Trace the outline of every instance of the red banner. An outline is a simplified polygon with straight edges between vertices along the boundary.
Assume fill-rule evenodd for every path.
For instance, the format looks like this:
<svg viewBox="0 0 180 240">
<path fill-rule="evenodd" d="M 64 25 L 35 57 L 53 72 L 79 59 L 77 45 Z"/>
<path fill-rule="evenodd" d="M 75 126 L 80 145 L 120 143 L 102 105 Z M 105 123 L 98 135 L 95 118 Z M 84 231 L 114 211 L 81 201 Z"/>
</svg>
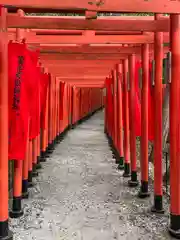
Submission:
<svg viewBox="0 0 180 240">
<path fill-rule="evenodd" d="M 30 98 L 29 97 L 30 117 L 30 139 L 33 139 L 39 135 L 40 131 L 40 68 L 37 67 L 38 61 L 38 57 L 39 57 L 37 52 L 27 51 L 28 56 L 28 70 L 29 80 L 31 83 L 31 88 L 29 92 Z"/>
<path fill-rule="evenodd" d="M 29 111 L 28 110 L 28 90 L 27 71 L 26 50 L 26 46 L 23 44 L 13 43 L 9 43 L 8 48 L 8 74 L 9 94 L 8 92 L 9 97 L 8 102 L 9 100 L 9 107 L 8 105 L 9 111 L 9 159 L 24 160 L 25 156 L 27 139 Z"/>
</svg>

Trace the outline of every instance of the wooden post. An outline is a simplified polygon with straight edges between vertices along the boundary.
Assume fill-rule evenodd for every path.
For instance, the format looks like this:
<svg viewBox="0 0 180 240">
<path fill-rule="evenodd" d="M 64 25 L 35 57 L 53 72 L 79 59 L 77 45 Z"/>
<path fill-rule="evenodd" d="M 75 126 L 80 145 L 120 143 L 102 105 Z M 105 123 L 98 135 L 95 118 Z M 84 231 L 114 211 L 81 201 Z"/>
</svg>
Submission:
<svg viewBox="0 0 180 240">
<path fill-rule="evenodd" d="M 32 175 L 33 177 L 37 177 L 38 175 L 37 168 L 36 170 L 37 160 L 37 137 L 35 137 L 32 141 Z"/>
<path fill-rule="evenodd" d="M 58 80 L 56 77 L 55 82 L 55 128 L 56 126 L 55 133 L 55 143 L 57 143 L 58 131 L 58 126 L 57 122 L 58 114 L 58 97 L 57 99 L 58 95 L 58 90 L 57 85 L 58 87 L 57 83 L 58 85 Z"/>
<path fill-rule="evenodd" d="M 8 239 L 6 240 L 11 240 L 13 239 L 12 234 L 9 230 L 8 223 L 8 167 L 8 64 L 7 60 L 8 56 L 7 51 L 7 41 L 8 43 L 7 34 L 7 27 L 6 23 L 7 9 L 6 9 L 2 7 L 0 10 L 0 36 L 1 34 L 0 41 L 0 56 L 1 60 L 0 83 L 0 174 L 0 211 L 0 239 L 3 240 Z"/>
<path fill-rule="evenodd" d="M 154 119 L 153 119 L 155 123 L 154 126 L 155 126 L 154 133 L 154 204 L 152 208 L 152 212 L 163 213 L 164 213 L 163 206 L 162 197 L 163 199 L 163 191 L 162 187 L 163 183 L 162 162 L 162 86 L 163 58 L 163 34 L 164 33 L 159 32 L 155 33 L 154 49 L 155 65 L 155 74 L 154 99 L 155 103 L 154 106 L 155 109 L 154 114 Z M 155 20 L 158 20 L 161 16 L 161 14 L 156 14 L 155 16 Z"/>
<path fill-rule="evenodd" d="M 28 165 L 28 187 L 30 188 L 34 186 L 35 184 L 33 183 L 32 176 L 32 172 L 33 168 L 32 170 L 33 160 L 33 153 L 32 140 L 29 140 L 29 155 L 28 160 L 29 158 Z"/>
<path fill-rule="evenodd" d="M 122 93 L 122 85 L 123 79 L 122 70 L 122 61 L 121 63 L 116 65 L 117 81 L 118 100 L 117 106 L 118 108 L 118 142 L 119 154 L 120 156 L 118 168 L 119 170 L 123 170 L 124 168 L 124 159 L 123 142 L 123 125 L 122 118 L 123 114 Z"/>
<path fill-rule="evenodd" d="M 107 136 L 107 92 L 106 81 L 108 80 L 105 80 L 105 82 L 103 90 L 104 104 L 104 132 Z M 90 106 L 91 108 L 91 112 L 92 110 L 92 106 Z M 90 98 L 91 100 L 91 97 Z"/>
<path fill-rule="evenodd" d="M 179 137 L 180 131 L 180 123 L 179 119 L 180 105 L 180 84 L 179 80 L 180 72 L 180 14 L 172 14 L 170 18 L 171 24 L 171 46 L 172 60 L 171 67 L 172 65 L 171 72 L 170 95 L 170 195 L 170 226 L 169 230 L 170 234 L 180 240 L 180 187 L 179 189 L 180 183 L 180 141 Z"/>
<path fill-rule="evenodd" d="M 56 141 L 59 145 L 60 141 L 59 136 L 60 133 L 59 128 L 59 81 L 57 78 L 57 98 L 56 96 L 57 102 L 57 116 L 56 120 L 57 128 L 57 134 Z"/>
<path fill-rule="evenodd" d="M 26 155 L 24 160 L 23 161 L 22 178 L 22 198 L 28 198 L 29 195 L 28 190 L 28 169 L 29 153 L 29 119 L 28 121 L 28 129 L 26 151 Z M 26 35 L 25 34 L 25 30 L 23 29 L 18 29 L 20 28 L 16 29 L 16 39 L 19 43 L 23 41 L 25 39 Z M 19 9 L 18 12 L 18 16 L 23 17 L 25 15 L 23 10 Z M 19 169 L 20 171 L 22 170 L 20 169 Z M 15 185 L 14 187 L 16 187 Z"/>
<path fill-rule="evenodd" d="M 42 166 L 40 162 L 40 154 L 41 150 L 40 141 L 40 133 L 37 137 L 37 160 L 36 169 L 39 170 L 37 169 L 42 169 Z"/>
<path fill-rule="evenodd" d="M 149 196 L 150 195 L 148 189 L 148 91 L 149 71 L 149 45 L 147 44 L 143 44 L 142 47 L 142 69 L 143 73 L 142 80 L 141 102 L 141 110 L 142 114 L 141 127 L 141 173 L 141 186 L 139 194 L 140 199 L 141 198 L 145 198 Z"/>
<path fill-rule="evenodd" d="M 117 129 L 117 121 L 118 123 L 117 114 L 117 86 L 116 71 L 114 70 L 112 70 L 112 79 L 113 95 L 113 120 L 112 124 L 113 130 L 113 140 L 112 149 L 113 155 L 116 160 L 116 164 L 120 163 L 119 162 L 118 155 L 119 155 L 117 149 L 117 134 L 118 136 Z"/>
<path fill-rule="evenodd" d="M 55 146 L 55 145 L 56 141 L 55 143 L 56 131 L 56 77 L 54 77 L 53 82 L 53 146 Z"/>
<path fill-rule="evenodd" d="M 31 121 L 28 121 L 28 136 L 27 141 L 26 152 L 26 156 L 23 163 L 23 172 L 22 187 L 22 197 L 25 199 L 27 199 L 29 195 L 28 190 L 28 172 L 29 156 L 29 122 Z"/>
<path fill-rule="evenodd" d="M 22 205 L 21 207 L 22 193 L 22 185 L 23 173 L 22 175 L 23 169 L 23 162 L 27 160 L 26 158 L 21 160 L 14 160 L 14 173 L 13 192 L 13 201 L 12 208 L 10 212 L 10 217 L 13 218 L 17 218 L 22 216 L 23 214 Z M 20 44 L 24 38 L 24 30 L 22 29 L 16 29 L 16 42 L 17 40 Z M 18 15 L 20 16 L 24 16 L 24 12 L 22 10 L 18 10 Z"/>
<path fill-rule="evenodd" d="M 54 76 L 51 75 L 49 87 L 49 119 L 48 117 L 49 121 L 49 140 L 48 153 L 52 153 L 54 149 L 53 136 L 53 128 L 54 130 L 53 121 L 53 108 L 54 110 L 53 105 L 53 86 Z"/>
<path fill-rule="evenodd" d="M 136 116 L 135 110 L 136 112 L 135 103 L 135 96 L 136 92 L 135 87 L 135 55 L 133 54 L 129 56 L 129 80 L 130 88 L 129 95 L 130 93 L 129 104 L 129 115 L 130 133 L 130 151 L 131 169 L 131 181 L 130 179 L 128 183 L 130 187 L 135 187 L 138 185 L 137 176 L 137 165 L 136 160 L 137 162 L 136 155 L 136 129 L 135 114 Z"/>
<path fill-rule="evenodd" d="M 124 124 L 124 172 L 123 176 L 126 177 L 130 177 L 130 159 L 129 138 L 129 109 L 128 92 L 128 59 L 124 59 L 126 60 L 123 60 L 123 91 L 124 97 L 123 102 L 124 102 L 123 106 Z"/>
<path fill-rule="evenodd" d="M 116 70 L 113 70 L 114 84 L 114 145 L 117 150 L 117 138 L 118 140 L 117 135 L 118 137 L 117 128 L 117 121 L 118 123 L 117 114 L 117 79 Z"/>
<path fill-rule="evenodd" d="M 58 101 L 58 120 L 57 118 L 58 124 L 58 141 L 60 141 L 60 83 L 58 80 L 58 99 L 57 97 Z"/>
<path fill-rule="evenodd" d="M 23 215 L 23 211 L 21 206 L 22 192 L 22 172 L 23 160 L 19 161 L 14 160 L 14 180 L 13 197 L 13 201 L 12 210 L 10 212 L 10 217 L 13 218 L 18 218 L 22 216 Z"/>
<path fill-rule="evenodd" d="M 42 158 L 48 157 L 47 153 L 49 141 L 49 121 L 50 123 L 49 114 L 49 90 L 50 92 L 49 88 L 49 84 L 48 82 L 47 96 L 46 105 L 47 103 L 46 108 L 46 129 L 45 133 L 46 141 L 46 146 L 45 151 L 42 155 Z"/>
<path fill-rule="evenodd" d="M 49 111 L 49 81 L 48 84 L 47 90 L 46 101 L 45 116 L 45 127 L 42 131 L 42 143 L 41 156 L 40 161 L 42 162 L 46 162 L 47 153 L 46 150 L 48 146 L 48 135 L 49 125 L 48 127 L 49 117 L 48 119 L 49 113 L 48 115 Z M 47 75 L 48 73 L 48 72 L 46 68 L 45 71 Z"/>
</svg>

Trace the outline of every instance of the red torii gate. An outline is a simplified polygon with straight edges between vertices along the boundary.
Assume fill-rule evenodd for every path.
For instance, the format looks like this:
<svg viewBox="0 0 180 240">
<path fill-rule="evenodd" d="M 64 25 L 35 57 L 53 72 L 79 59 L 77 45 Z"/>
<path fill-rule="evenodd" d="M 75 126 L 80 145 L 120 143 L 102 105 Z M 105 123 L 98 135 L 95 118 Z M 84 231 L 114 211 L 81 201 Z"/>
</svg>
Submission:
<svg viewBox="0 0 180 240">
<path fill-rule="evenodd" d="M 171 100 L 170 114 L 171 118 L 170 124 L 171 147 L 171 221 L 170 232 L 177 237 L 179 236 L 180 222 L 179 198 L 180 194 L 179 187 L 179 172 L 180 168 L 178 152 L 177 150 L 179 146 L 178 137 L 179 115 L 178 117 L 179 88 L 177 76 L 180 74 L 180 14 L 180 3 L 177 1 L 159 0 L 158 3 L 154 0 L 150 2 L 140 0 L 132 3 L 132 0 L 127 0 L 123 2 L 116 1 L 106 1 L 105 3 L 100 1 L 92 1 L 91 5 L 88 1 L 77 0 L 73 2 L 69 0 L 63 3 L 56 0 L 48 2 L 30 0 L 24 3 L 20 0 L 15 3 L 12 0 L 0 1 L 0 2 L 6 6 L 10 5 L 19 8 L 26 9 L 30 11 L 38 8 L 42 11 L 51 9 L 56 9 L 84 11 L 84 9 L 91 11 L 102 11 L 143 12 L 141 11 L 160 13 L 158 12 L 177 13 L 170 16 L 170 20 L 166 19 L 152 21 L 148 23 L 137 22 L 137 27 L 131 28 L 130 31 L 145 31 L 151 28 L 151 31 L 156 31 L 155 38 L 155 55 L 156 63 L 155 86 L 156 105 L 155 116 L 155 122 L 161 121 L 162 95 L 160 92 L 161 85 L 163 48 L 162 47 L 163 40 L 169 43 L 169 35 L 160 33 L 158 31 L 168 32 L 171 24 L 171 34 L 170 32 L 172 59 Z M 142 156 L 143 160 L 142 165 L 143 170 L 142 175 L 141 195 L 148 196 L 147 153 L 147 92 L 148 70 L 149 48 L 148 44 L 154 43 L 154 36 L 145 34 L 132 36 L 126 35 L 108 36 L 96 35 L 87 40 L 85 36 L 71 36 L 66 37 L 58 36 L 35 36 L 32 32 L 28 35 L 26 41 L 31 44 L 46 44 L 50 43 L 55 44 L 64 43 L 87 44 L 117 43 L 130 44 L 142 44 L 142 58 L 144 74 L 143 83 L 142 109 L 143 111 L 142 126 L 143 152 Z M 7 185 L 8 181 L 7 148 L 8 144 L 7 107 L 7 36 L 4 30 L 8 27 L 17 27 L 28 28 L 32 23 L 32 19 L 24 19 L 26 21 L 23 26 L 23 19 L 18 19 L 13 26 L 12 19 L 17 16 L 9 16 L 7 19 L 11 25 L 6 25 L 6 9 L 2 7 L 1 12 L 0 20 L 2 30 L 0 39 L 2 70 L 0 74 L 1 81 L 0 94 L 0 103 L 1 107 L 0 112 L 0 159 L 1 163 L 0 170 L 2 172 L 4 179 L 0 181 L 0 190 L 3 194 L 2 195 L 0 207 L 0 223 L 4 232 L 0 232 L 1 239 L 8 238 L 8 197 L 6 194 L 8 191 Z M 162 125 L 159 125 L 155 132 L 155 206 L 155 211 L 162 211 L 162 179 L 160 179 L 162 174 L 161 150 L 162 140 Z M 126 73 L 128 69 L 127 60 L 129 54 L 130 83 L 133 84 L 134 57 L 134 52 L 129 52 L 118 57 L 118 53 L 109 59 L 114 60 L 118 63 L 118 59 L 124 59 L 121 63 L 123 67 L 123 72 Z M 82 55 L 62 55 L 58 59 L 68 60 L 68 57 L 76 56 L 73 58 L 87 59 L 91 58 L 95 60 L 95 56 L 91 57 L 87 54 L 82 52 Z M 127 27 L 129 23 L 125 23 L 126 29 L 115 28 L 109 26 L 108 30 L 113 30 L 123 31 L 128 30 Z M 134 153 L 134 149 L 132 147 L 135 142 L 133 131 L 132 130 L 131 141 L 131 152 Z M 131 183 L 136 181 L 136 176 L 134 180 L 136 173 L 136 166 L 132 170 L 133 176 Z M 131 94 L 131 105 L 133 98 L 133 85 L 132 84 L 130 90 Z M 45 28 L 45 20 L 39 28 Z M 32 28 L 38 27 L 37 21 Z M 98 28 L 98 22 L 95 30 L 103 30 Z M 103 61 L 109 57 L 102 57 Z M 131 159 L 132 163 L 135 163 L 135 159 Z M 61 28 L 60 24 L 56 28 Z M 135 114 L 132 112 L 131 118 Z M 125 83 L 128 80 L 124 78 Z"/>
</svg>

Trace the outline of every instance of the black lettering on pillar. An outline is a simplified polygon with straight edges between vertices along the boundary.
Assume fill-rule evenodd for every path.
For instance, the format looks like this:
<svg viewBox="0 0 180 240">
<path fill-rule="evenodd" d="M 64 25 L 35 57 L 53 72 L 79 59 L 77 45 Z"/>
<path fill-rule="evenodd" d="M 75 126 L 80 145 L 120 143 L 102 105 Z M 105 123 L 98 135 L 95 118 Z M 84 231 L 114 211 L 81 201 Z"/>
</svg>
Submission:
<svg viewBox="0 0 180 240">
<path fill-rule="evenodd" d="M 17 72 L 15 78 L 15 84 L 14 88 L 13 103 L 12 108 L 17 111 L 20 109 L 20 102 L 21 86 L 21 80 L 22 80 L 21 78 L 24 65 L 24 56 L 18 56 L 18 63 Z"/>
</svg>

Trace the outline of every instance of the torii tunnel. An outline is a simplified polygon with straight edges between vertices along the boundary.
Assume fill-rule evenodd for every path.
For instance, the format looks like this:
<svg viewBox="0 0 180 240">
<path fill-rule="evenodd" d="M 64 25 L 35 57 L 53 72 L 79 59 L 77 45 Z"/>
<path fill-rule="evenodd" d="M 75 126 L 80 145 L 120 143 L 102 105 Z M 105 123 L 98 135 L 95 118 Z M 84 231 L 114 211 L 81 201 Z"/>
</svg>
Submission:
<svg viewBox="0 0 180 240">
<path fill-rule="evenodd" d="M 160 0 L 145 1 L 141 0 L 91 0 L 67 0 L 63 1 L 55 0 L 0 0 L 0 129 L 0 240 L 13 239 L 9 218 L 20 218 L 24 215 L 22 200 L 29 197 L 28 189 L 34 186 L 33 180 L 38 174 L 38 170 L 51 154 L 67 133 L 99 110 L 104 110 L 104 132 L 107 138 L 119 171 L 123 171 L 123 178 L 129 178 L 128 187 L 137 189 L 138 197 L 146 200 L 150 195 L 154 195 L 154 201 L 150 207 L 152 214 L 157 214 L 160 218 L 164 213 L 164 198 L 163 171 L 164 127 L 163 104 L 168 96 L 164 93 L 169 90 L 168 120 L 170 159 L 170 200 L 168 200 L 170 221 L 168 232 L 174 237 L 180 239 L 180 78 L 180 1 Z M 149 188 L 150 181 L 148 147 L 150 142 L 153 146 L 153 190 Z M 9 195 L 9 162 L 14 162 L 13 179 L 13 195 Z M 138 167 L 136 144 L 136 138 L 140 138 L 140 167 Z M 39 16 L 39 13 L 63 13 L 68 16 Z M 153 15 L 143 16 L 132 13 L 153 13 Z M 118 13 L 129 13 L 128 17 Z M 9 211 L 10 198 L 12 203 Z M 75 12 L 79 16 L 72 16 Z"/>
</svg>

